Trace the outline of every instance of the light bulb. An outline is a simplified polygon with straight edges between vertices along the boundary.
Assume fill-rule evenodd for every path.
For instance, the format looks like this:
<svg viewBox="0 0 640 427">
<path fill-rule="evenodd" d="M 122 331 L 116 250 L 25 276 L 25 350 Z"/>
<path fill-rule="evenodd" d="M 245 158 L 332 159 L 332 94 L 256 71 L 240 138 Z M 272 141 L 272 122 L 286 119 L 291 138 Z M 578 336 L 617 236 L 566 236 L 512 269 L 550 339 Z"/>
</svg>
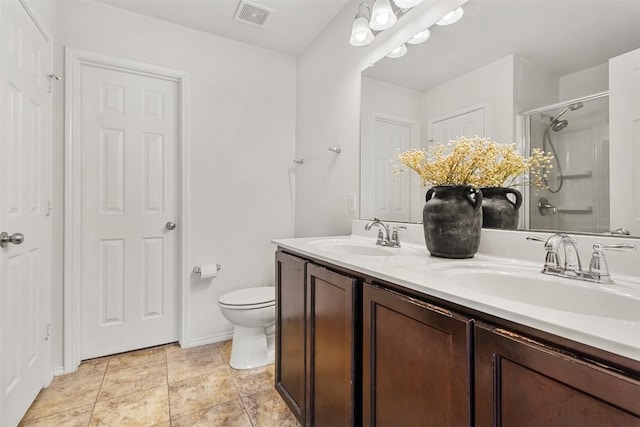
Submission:
<svg viewBox="0 0 640 427">
<path fill-rule="evenodd" d="M 375 0 L 373 6 L 369 23 L 370 28 L 374 30 L 380 31 L 385 30 L 392 27 L 396 23 L 397 19 L 390 4 L 389 0 Z"/>
<path fill-rule="evenodd" d="M 388 58 L 392 58 L 394 59 L 399 58 L 403 56 L 407 53 L 408 50 L 405 44 L 402 44 L 394 49 L 388 54 L 387 55 Z"/>
<path fill-rule="evenodd" d="M 417 44 L 425 42 L 430 37 L 430 33 L 429 29 L 424 29 L 426 30 L 421 31 L 412 37 L 411 39 L 407 41 L 407 43 L 412 44 Z"/>
<path fill-rule="evenodd" d="M 394 2 L 399 8 L 404 9 L 408 9 L 416 6 L 423 2 L 423 0 L 393 0 Z"/>
<path fill-rule="evenodd" d="M 352 31 L 351 36 L 349 41 L 351 45 L 356 46 L 364 46 L 370 44 L 374 39 L 374 35 L 369 27 L 369 23 L 367 19 L 362 15 L 357 15 L 352 27 Z"/>
<path fill-rule="evenodd" d="M 458 8 L 450 12 L 444 16 L 438 21 L 437 20 L 436 25 L 447 26 L 445 25 L 450 25 L 456 22 L 463 16 L 464 12 L 465 11 L 461 8 L 463 7 L 458 7 Z"/>
</svg>

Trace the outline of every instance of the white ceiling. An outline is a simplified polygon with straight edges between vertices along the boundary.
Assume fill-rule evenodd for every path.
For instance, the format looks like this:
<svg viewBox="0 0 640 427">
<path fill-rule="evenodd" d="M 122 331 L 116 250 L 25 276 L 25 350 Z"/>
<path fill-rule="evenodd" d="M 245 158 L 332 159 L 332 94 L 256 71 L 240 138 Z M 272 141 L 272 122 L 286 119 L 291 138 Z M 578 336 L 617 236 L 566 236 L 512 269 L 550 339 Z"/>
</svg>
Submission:
<svg viewBox="0 0 640 427">
<path fill-rule="evenodd" d="M 203 31 L 223 37 L 291 55 L 296 55 L 303 51 L 318 35 L 322 30 L 344 6 L 350 0 L 251 0 L 250 2 L 273 10 L 261 28 L 233 20 L 240 0 L 97 0 L 103 3 L 187 27 Z M 350 29 L 346 29 L 346 38 Z"/>
<path fill-rule="evenodd" d="M 366 76 L 421 91 L 453 79 L 511 54 L 515 54 L 558 76 L 562 76 L 608 62 L 609 58 L 640 47 L 640 0 L 470 0 L 464 6 L 465 14 L 459 22 L 447 27 L 433 26 L 431 38 L 421 45 L 408 46 L 408 54 L 398 59 L 385 58 L 373 67 L 365 71 Z"/>
</svg>

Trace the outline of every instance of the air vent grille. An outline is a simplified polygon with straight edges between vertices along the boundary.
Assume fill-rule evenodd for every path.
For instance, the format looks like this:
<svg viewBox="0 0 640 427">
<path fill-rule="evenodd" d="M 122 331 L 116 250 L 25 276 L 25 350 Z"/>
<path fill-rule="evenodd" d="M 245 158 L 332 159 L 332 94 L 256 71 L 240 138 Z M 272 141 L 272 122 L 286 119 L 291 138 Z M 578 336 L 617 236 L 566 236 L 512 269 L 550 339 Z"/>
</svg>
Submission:
<svg viewBox="0 0 640 427">
<path fill-rule="evenodd" d="M 238 8 L 234 17 L 234 20 L 259 27 L 263 26 L 268 17 L 273 10 L 263 6 L 243 0 L 239 4 Z"/>
</svg>

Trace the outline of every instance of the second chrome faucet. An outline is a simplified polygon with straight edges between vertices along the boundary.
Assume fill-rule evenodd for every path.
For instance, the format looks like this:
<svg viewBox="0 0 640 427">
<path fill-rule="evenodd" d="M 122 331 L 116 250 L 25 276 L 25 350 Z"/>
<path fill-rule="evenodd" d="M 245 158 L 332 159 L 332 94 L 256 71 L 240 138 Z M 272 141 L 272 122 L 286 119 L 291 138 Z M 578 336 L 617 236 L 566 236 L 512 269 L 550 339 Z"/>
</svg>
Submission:
<svg viewBox="0 0 640 427">
<path fill-rule="evenodd" d="M 604 254 L 604 250 L 636 250 L 636 245 L 624 243 L 605 245 L 598 243 L 593 245 L 594 252 L 592 254 L 588 270 L 583 270 L 580 259 L 577 247 L 577 241 L 572 237 L 563 233 L 557 233 L 545 240 L 537 237 L 527 237 L 528 240 L 533 240 L 545 242 L 545 262 L 542 273 L 568 278 L 594 282 L 604 284 L 613 284 L 609 271 L 607 262 Z"/>
<path fill-rule="evenodd" d="M 399 229 L 406 229 L 406 226 L 393 226 L 390 234 L 389 226 L 384 223 L 377 218 L 374 218 L 373 221 L 367 223 L 364 228 L 367 232 L 374 226 L 379 227 L 378 234 L 376 244 L 378 245 L 392 247 L 394 248 L 401 247 L 398 232 Z"/>
</svg>

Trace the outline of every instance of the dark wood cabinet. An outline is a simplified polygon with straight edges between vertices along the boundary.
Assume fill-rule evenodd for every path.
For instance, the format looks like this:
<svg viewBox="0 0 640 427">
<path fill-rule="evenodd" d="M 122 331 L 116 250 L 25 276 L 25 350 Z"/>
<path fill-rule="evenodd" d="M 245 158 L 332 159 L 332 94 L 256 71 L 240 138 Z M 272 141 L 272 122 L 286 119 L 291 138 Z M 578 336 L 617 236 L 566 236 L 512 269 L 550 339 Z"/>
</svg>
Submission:
<svg viewBox="0 0 640 427">
<path fill-rule="evenodd" d="M 306 348 L 306 277 L 307 261 L 281 252 L 276 252 L 276 340 L 275 363 L 275 387 L 300 422 L 304 424 L 306 401 L 306 361 L 307 357 Z"/>
<path fill-rule="evenodd" d="M 276 258 L 276 336 L 275 387 L 301 423 L 310 426 L 328 426 L 333 427 L 358 425 L 357 416 L 354 412 L 357 381 L 356 364 L 356 327 L 359 314 L 355 306 L 357 300 L 355 296 L 357 280 L 287 254 L 277 251 Z"/>
<path fill-rule="evenodd" d="M 619 426 L 640 426 L 640 381 L 619 372 L 535 341 L 512 332 L 489 325 L 479 324 L 475 329 L 475 418 L 477 426 Z"/>
<path fill-rule="evenodd" d="M 354 425 L 355 363 L 355 300 L 354 296 L 357 280 L 312 264 L 308 264 L 307 276 L 307 355 L 307 425 L 334 427 Z"/>
<path fill-rule="evenodd" d="M 472 424 L 471 415 L 470 359 L 472 324 L 470 319 L 432 305 L 383 288 L 366 284 L 363 291 L 363 426 L 467 426 Z"/>
<path fill-rule="evenodd" d="M 275 386 L 302 425 L 319 427 L 366 426 L 438 426 L 517 427 L 562 426 L 640 426 L 640 365 L 635 361 L 439 299 L 369 276 L 316 260 L 295 256 L 279 250 L 276 254 L 276 339 Z"/>
</svg>

